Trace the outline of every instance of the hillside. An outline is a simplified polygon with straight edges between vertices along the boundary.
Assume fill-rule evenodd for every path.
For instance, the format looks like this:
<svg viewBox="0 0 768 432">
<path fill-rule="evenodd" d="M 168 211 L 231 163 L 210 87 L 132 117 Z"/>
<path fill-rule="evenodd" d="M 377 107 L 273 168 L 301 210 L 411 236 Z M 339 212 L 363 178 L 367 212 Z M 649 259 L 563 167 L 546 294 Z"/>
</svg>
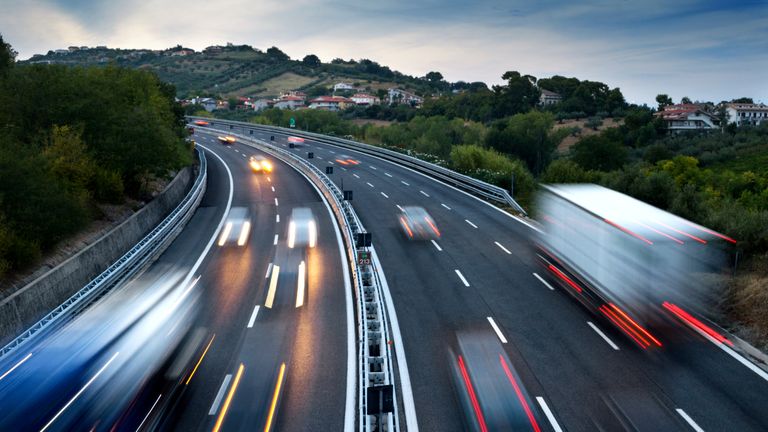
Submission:
<svg viewBox="0 0 768 432">
<path fill-rule="evenodd" d="M 234 46 L 210 46 L 202 52 L 197 52 L 178 46 L 164 51 L 110 49 L 105 47 L 75 49 L 50 51 L 44 55 L 36 55 L 20 64 L 42 63 L 81 66 L 114 64 L 130 68 L 152 70 L 163 80 L 175 84 L 178 97 L 209 95 L 225 98 L 236 96 L 276 96 L 287 90 L 307 90 L 316 86 L 329 87 L 338 82 L 356 83 L 372 92 L 394 86 L 398 86 L 423 94 L 430 88 L 428 81 L 402 74 L 370 60 L 348 61 L 336 59 L 330 63 L 321 63 L 315 56 L 308 56 L 303 60 L 292 60 L 278 49 L 273 47 L 264 52 L 246 45 Z"/>
</svg>

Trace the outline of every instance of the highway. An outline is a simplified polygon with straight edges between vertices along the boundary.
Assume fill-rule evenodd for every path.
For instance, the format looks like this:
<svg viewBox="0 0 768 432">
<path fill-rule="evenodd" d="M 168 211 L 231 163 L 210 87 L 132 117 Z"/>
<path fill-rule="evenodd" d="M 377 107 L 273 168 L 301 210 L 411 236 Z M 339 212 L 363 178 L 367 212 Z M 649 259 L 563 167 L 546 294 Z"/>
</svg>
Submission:
<svg viewBox="0 0 768 432">
<path fill-rule="evenodd" d="M 476 328 L 498 337 L 531 395 L 536 398 L 536 416 L 541 429 L 581 431 L 617 429 L 615 408 L 629 416 L 637 414 L 656 417 L 681 430 L 768 431 L 768 382 L 764 371 L 761 375 L 735 360 L 729 353 L 698 336 L 683 335 L 656 352 L 643 351 L 606 320 L 587 311 L 554 285 L 536 262 L 530 246 L 531 226 L 471 196 L 404 168 L 364 154 L 308 140 L 293 151 L 303 155 L 313 151 L 317 167 L 334 166 L 333 180 L 354 193 L 353 205 L 374 239 L 386 276 L 400 324 L 419 428 L 423 430 L 464 430 L 448 355 L 456 350 L 456 331 Z M 396 222 L 397 206 L 418 205 L 428 209 L 443 236 L 435 242 L 406 242 Z M 361 161 L 357 166 L 344 166 L 334 161 L 343 153 Z M 275 143 L 285 145 L 287 137 L 276 133 Z M 256 131 L 253 136 L 269 142 L 269 135 Z"/>
</svg>

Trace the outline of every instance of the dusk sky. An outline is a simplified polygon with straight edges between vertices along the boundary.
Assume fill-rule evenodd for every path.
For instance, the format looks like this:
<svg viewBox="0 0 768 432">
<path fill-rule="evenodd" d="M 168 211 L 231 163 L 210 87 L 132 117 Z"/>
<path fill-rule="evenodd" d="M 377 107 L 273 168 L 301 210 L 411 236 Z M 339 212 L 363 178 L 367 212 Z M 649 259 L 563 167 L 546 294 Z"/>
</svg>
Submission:
<svg viewBox="0 0 768 432">
<path fill-rule="evenodd" d="M 606 82 L 610 87 L 620 87 L 628 101 L 653 104 L 657 93 L 668 93 L 676 102 L 685 95 L 694 100 L 722 101 L 744 96 L 768 103 L 768 0 L 712 1 L 678 0 L 673 2 L 657 0 L 636 1 L 602 0 L 580 1 L 542 0 L 471 1 L 403 0 L 368 2 L 345 0 L 159 0 L 151 1 L 123 0 L 101 1 L 77 0 L 0 0 L 0 33 L 19 53 L 19 59 L 72 45 L 160 49 L 181 45 L 199 50 L 209 45 L 229 43 L 252 45 L 263 50 L 276 45 L 296 60 L 312 52 L 326 62 L 336 58 L 368 58 L 410 75 L 421 76 L 432 70 L 440 71 L 448 81 L 481 81 L 496 85 L 505 71 L 513 70 L 543 78 L 556 74 Z"/>
</svg>

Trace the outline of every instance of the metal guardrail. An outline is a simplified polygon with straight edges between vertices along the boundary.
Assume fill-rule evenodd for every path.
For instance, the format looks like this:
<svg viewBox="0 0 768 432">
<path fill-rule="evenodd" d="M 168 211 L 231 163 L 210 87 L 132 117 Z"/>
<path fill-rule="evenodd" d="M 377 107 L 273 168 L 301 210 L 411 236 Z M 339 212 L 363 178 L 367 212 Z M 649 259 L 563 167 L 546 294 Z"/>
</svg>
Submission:
<svg viewBox="0 0 768 432">
<path fill-rule="evenodd" d="M 243 143 L 273 156 L 298 169 L 305 177 L 316 185 L 331 206 L 344 238 L 347 255 L 353 275 L 356 302 L 358 353 L 358 409 L 358 431 L 399 431 L 399 418 L 395 384 L 395 376 L 390 345 L 390 332 L 380 279 L 381 269 L 376 267 L 370 258 L 372 247 L 356 247 L 356 236 L 367 233 L 350 203 L 343 199 L 343 192 L 319 169 L 294 153 L 250 136 L 233 134 L 241 139 Z M 382 402 L 387 399 L 392 401 L 392 406 Z"/>
<path fill-rule="evenodd" d="M 385 159 L 410 168 L 440 180 L 453 186 L 468 192 L 513 208 L 522 215 L 527 215 L 526 211 L 517 203 L 507 190 L 463 174 L 458 173 L 447 168 L 392 150 L 351 140 L 287 128 L 250 123 L 197 117 L 187 117 L 191 120 L 204 120 L 209 122 L 210 126 L 214 128 L 218 125 L 228 126 L 231 131 L 235 127 L 239 127 L 245 130 L 257 130 L 267 132 L 285 134 L 311 139 L 315 141 L 353 150 Z"/>
<path fill-rule="evenodd" d="M 50 328 L 52 324 L 66 316 L 73 316 L 86 308 L 95 301 L 102 297 L 115 287 L 135 274 L 164 249 L 166 245 L 170 243 L 191 217 L 205 193 L 207 182 L 206 158 L 203 152 L 197 149 L 200 164 L 198 174 L 192 187 L 185 197 L 168 216 L 149 233 L 142 238 L 138 243 L 105 270 L 76 293 L 14 339 L 0 350 L 0 358 L 19 348 L 42 331 Z"/>
</svg>

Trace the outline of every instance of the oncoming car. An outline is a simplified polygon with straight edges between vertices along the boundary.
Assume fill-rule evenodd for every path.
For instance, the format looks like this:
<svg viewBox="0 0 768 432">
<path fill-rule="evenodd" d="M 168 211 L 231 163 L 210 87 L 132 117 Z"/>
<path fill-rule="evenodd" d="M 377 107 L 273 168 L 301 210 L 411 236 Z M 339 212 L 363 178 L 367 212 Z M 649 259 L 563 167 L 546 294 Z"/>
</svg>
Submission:
<svg viewBox="0 0 768 432">
<path fill-rule="evenodd" d="M 249 160 L 249 165 L 253 172 L 257 173 L 262 172 L 267 173 L 271 173 L 273 169 L 272 163 L 266 158 L 262 156 L 256 155 L 258 156 L 251 156 Z"/>
<path fill-rule="evenodd" d="M 430 240 L 439 238 L 441 234 L 432 217 L 428 214 L 424 208 L 413 206 L 405 206 L 399 214 L 399 222 L 404 235 L 410 240 Z"/>
<path fill-rule="evenodd" d="M 237 141 L 236 140 L 233 136 L 227 135 L 225 136 L 219 136 L 217 137 L 219 141 L 223 144 L 233 144 Z"/>
<path fill-rule="evenodd" d="M 209 122 L 202 120 L 198 120 L 194 121 L 194 124 L 198 126 L 208 126 L 209 124 Z"/>
<path fill-rule="evenodd" d="M 315 248 L 317 241 L 317 225 L 312 212 L 309 208 L 301 207 L 292 209 L 288 230 L 288 247 L 293 248 L 297 246 L 306 246 L 310 248 Z"/>
<path fill-rule="evenodd" d="M 336 157 L 335 161 L 338 163 L 342 165 L 349 166 L 355 166 L 360 164 L 359 160 L 355 159 L 348 155 L 343 154 Z"/>
<path fill-rule="evenodd" d="M 237 246 L 244 246 L 249 238 L 251 223 L 248 209 L 244 207 L 232 207 L 229 212 L 223 229 L 219 238 L 218 245 L 223 246 L 231 242 L 236 242 Z"/>
</svg>

